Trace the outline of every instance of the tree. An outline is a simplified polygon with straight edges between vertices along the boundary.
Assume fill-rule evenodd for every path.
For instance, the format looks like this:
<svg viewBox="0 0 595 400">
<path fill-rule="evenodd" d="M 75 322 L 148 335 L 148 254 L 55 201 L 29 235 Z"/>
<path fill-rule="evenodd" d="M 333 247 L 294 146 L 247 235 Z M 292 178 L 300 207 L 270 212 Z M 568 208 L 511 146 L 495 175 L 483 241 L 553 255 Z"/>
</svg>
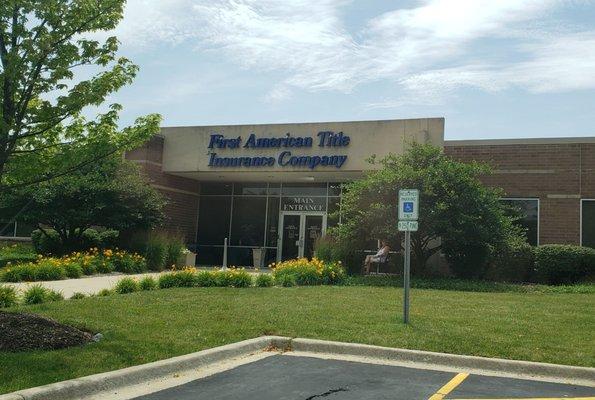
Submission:
<svg viewBox="0 0 595 400">
<path fill-rule="evenodd" d="M 86 166 L 66 176 L 53 179 L 34 186 L 26 187 L 0 198 L 0 204 L 13 209 L 19 209 L 26 205 L 25 210 L 20 217 L 22 221 L 37 226 L 46 236 L 48 227 L 56 231 L 64 248 L 68 249 L 77 248 L 86 229 L 97 226 L 122 231 L 151 228 L 162 221 L 165 201 L 161 195 L 147 183 L 136 165 L 117 156 L 110 156 L 95 164 Z"/>
<path fill-rule="evenodd" d="M 107 112 L 98 115 L 95 120 L 89 121 L 82 117 L 85 107 L 101 105 L 108 96 L 133 80 L 138 68 L 124 57 L 117 57 L 118 41 L 112 36 L 101 42 L 92 38 L 96 33 L 113 29 L 122 18 L 125 0 L 3 0 L 0 4 L 0 189 L 4 191 L 14 187 L 21 187 L 64 175 L 119 151 L 136 147 L 159 130 L 160 117 L 154 114 L 137 119 L 134 125 L 123 129 L 118 129 L 118 111 L 122 108 L 117 104 L 110 105 Z M 90 79 L 77 72 L 87 73 L 99 70 Z"/>
<path fill-rule="evenodd" d="M 341 204 L 342 224 L 332 231 L 342 240 L 364 249 L 366 239 L 385 238 L 400 248 L 401 236 L 397 229 L 398 211 L 398 190 L 408 188 L 420 190 L 420 202 L 419 231 L 412 233 L 412 257 L 414 262 L 413 271 L 419 274 L 427 273 L 427 261 L 434 254 L 440 251 L 445 255 L 455 273 L 462 277 L 479 277 L 483 272 L 488 256 L 511 240 L 523 235 L 513 224 L 514 218 L 508 216 L 505 206 L 499 202 L 501 192 L 483 185 L 478 177 L 489 173 L 489 167 L 475 163 L 462 163 L 445 156 L 441 149 L 430 145 L 413 143 L 404 155 L 390 155 L 379 161 L 373 159 L 369 161 L 381 167 L 363 178 L 347 185 Z"/>
</svg>

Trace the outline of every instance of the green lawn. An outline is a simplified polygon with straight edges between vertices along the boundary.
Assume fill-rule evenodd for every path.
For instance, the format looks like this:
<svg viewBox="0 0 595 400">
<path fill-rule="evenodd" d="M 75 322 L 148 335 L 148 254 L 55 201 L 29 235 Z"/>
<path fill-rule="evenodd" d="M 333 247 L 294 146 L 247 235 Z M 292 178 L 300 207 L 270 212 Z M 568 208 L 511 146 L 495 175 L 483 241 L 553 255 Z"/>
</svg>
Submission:
<svg viewBox="0 0 595 400">
<path fill-rule="evenodd" d="M 57 302 L 17 309 L 42 314 L 64 322 L 102 332 L 105 336 L 101 342 L 82 347 L 63 350 L 23 353 L 0 353 L 0 393 L 157 360 L 266 334 L 323 339 L 444 352 L 587 366 L 595 367 L 595 294 L 521 293 L 481 293 L 412 289 L 411 326 L 404 326 L 400 321 L 402 291 L 392 287 L 338 286 L 333 287 L 265 288 L 234 289 L 230 288 L 206 288 L 176 289 Z"/>
</svg>

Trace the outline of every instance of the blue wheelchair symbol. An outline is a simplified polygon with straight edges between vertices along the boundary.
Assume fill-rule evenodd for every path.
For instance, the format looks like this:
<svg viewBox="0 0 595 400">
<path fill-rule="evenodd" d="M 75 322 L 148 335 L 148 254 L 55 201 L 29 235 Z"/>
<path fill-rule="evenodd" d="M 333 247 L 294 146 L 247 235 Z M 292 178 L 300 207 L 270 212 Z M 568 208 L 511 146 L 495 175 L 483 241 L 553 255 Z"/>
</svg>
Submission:
<svg viewBox="0 0 595 400">
<path fill-rule="evenodd" d="M 403 212 L 408 213 L 412 213 L 414 208 L 414 203 L 412 202 L 404 202 L 403 205 Z"/>
</svg>

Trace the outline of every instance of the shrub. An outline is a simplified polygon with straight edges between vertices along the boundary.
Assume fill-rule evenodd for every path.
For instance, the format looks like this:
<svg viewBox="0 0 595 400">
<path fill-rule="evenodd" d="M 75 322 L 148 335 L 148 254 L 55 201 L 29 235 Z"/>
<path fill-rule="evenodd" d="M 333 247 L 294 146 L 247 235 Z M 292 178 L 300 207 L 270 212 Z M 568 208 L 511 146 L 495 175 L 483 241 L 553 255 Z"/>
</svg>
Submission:
<svg viewBox="0 0 595 400">
<path fill-rule="evenodd" d="M 52 254 L 58 255 L 62 254 L 62 246 L 60 241 L 59 236 L 56 231 L 50 229 L 46 229 L 45 233 L 38 229 L 33 231 L 31 235 L 32 243 L 36 253 L 45 255 Z"/>
<path fill-rule="evenodd" d="M 80 264 L 79 264 L 75 262 L 71 262 L 64 265 L 64 267 L 65 273 L 67 277 L 73 279 L 80 278 L 83 274 L 83 270 Z"/>
<path fill-rule="evenodd" d="M 23 300 L 25 304 L 40 304 L 45 302 L 62 300 L 64 299 L 63 295 L 59 292 L 46 288 L 40 285 L 31 285 L 24 293 Z"/>
<path fill-rule="evenodd" d="M 252 276 L 248 272 L 243 269 L 233 269 L 226 271 L 229 276 L 228 281 L 228 286 L 238 288 L 243 288 L 252 286 Z"/>
<path fill-rule="evenodd" d="M 284 287 L 292 287 L 296 285 L 295 275 L 283 274 L 274 277 L 276 284 L 277 284 Z"/>
<path fill-rule="evenodd" d="M 166 238 L 160 235 L 151 235 L 148 239 L 146 245 L 145 253 L 145 257 L 148 269 L 155 271 L 160 271 L 166 268 L 166 264 L 168 251 L 168 244 Z"/>
<path fill-rule="evenodd" d="M 508 246 L 502 249 L 496 254 L 492 258 L 486 270 L 485 279 L 493 281 L 506 282 L 526 282 L 531 281 L 535 257 L 533 247 L 526 243 Z"/>
<path fill-rule="evenodd" d="M 139 273 L 147 271 L 147 264 L 145 258 L 140 255 L 136 253 L 128 253 L 124 251 L 116 251 L 113 255 L 112 260 L 115 270 L 124 273 Z"/>
<path fill-rule="evenodd" d="M 275 265 L 272 265 L 273 269 L 273 275 L 276 281 L 282 282 L 281 276 L 287 275 L 292 276 L 297 285 L 337 284 L 341 282 L 345 276 L 345 272 L 340 262 L 324 262 L 315 257 L 310 260 L 303 258 L 285 261 Z"/>
<path fill-rule="evenodd" d="M 174 273 L 176 277 L 177 281 L 177 287 L 191 287 L 195 286 L 196 282 L 196 274 L 194 268 L 186 268 L 186 269 Z"/>
<path fill-rule="evenodd" d="M 166 267 L 178 266 L 182 262 L 182 258 L 186 249 L 185 244 L 184 238 L 180 235 L 172 235 L 167 239 L 167 243 L 166 258 L 165 263 Z"/>
<path fill-rule="evenodd" d="M 318 239 L 315 243 L 315 257 L 326 263 L 336 263 L 341 262 L 341 265 L 346 267 L 351 274 L 360 273 L 362 268 L 363 255 L 355 249 L 352 243 L 345 243 L 328 234 Z"/>
<path fill-rule="evenodd" d="M 46 259 L 41 261 L 33 268 L 35 271 L 34 280 L 40 281 L 55 280 L 60 280 L 65 278 L 66 274 L 64 266 L 58 260 L 54 259 Z"/>
<path fill-rule="evenodd" d="M 534 274 L 536 280 L 541 283 L 552 284 L 556 285 L 577 282 L 585 279 L 588 277 L 595 275 L 595 249 L 569 245 L 545 245 L 539 246 L 535 249 L 535 265 Z"/>
<path fill-rule="evenodd" d="M 158 282 L 159 288 L 163 289 L 177 287 L 178 285 L 178 280 L 175 272 L 170 272 L 172 273 L 167 273 L 163 274 L 159 277 Z"/>
<path fill-rule="evenodd" d="M 197 273 L 195 277 L 195 282 L 196 286 L 203 287 L 209 287 L 216 286 L 216 280 L 213 272 L 209 271 L 202 271 L 198 273 Z"/>
<path fill-rule="evenodd" d="M 36 280 L 36 265 L 32 263 L 22 264 L 13 266 L 9 266 L 5 268 L 1 275 L 2 281 L 9 282 L 32 281 Z"/>
<path fill-rule="evenodd" d="M 150 276 L 146 276 L 139 281 L 139 289 L 143 291 L 148 291 L 157 289 L 158 287 L 157 281 L 152 277 Z"/>
<path fill-rule="evenodd" d="M 0 285 L 0 308 L 12 307 L 17 304 L 17 294 L 15 288 L 11 286 L 6 286 Z"/>
<path fill-rule="evenodd" d="M 117 283 L 114 289 L 115 292 L 119 294 L 124 294 L 131 293 L 135 292 L 139 290 L 139 286 L 138 282 L 134 279 L 129 277 L 125 277 L 127 278 L 120 279 Z"/>
<path fill-rule="evenodd" d="M 84 293 L 80 292 L 74 292 L 70 298 L 71 300 L 82 299 L 87 297 L 88 296 Z"/>
<path fill-rule="evenodd" d="M 274 285 L 274 279 L 272 275 L 268 274 L 260 274 L 256 277 L 255 281 L 255 285 L 258 287 L 270 287 Z"/>
<path fill-rule="evenodd" d="M 101 289 L 97 294 L 97 296 L 101 297 L 110 296 L 114 294 L 114 291 L 109 289 Z"/>
</svg>

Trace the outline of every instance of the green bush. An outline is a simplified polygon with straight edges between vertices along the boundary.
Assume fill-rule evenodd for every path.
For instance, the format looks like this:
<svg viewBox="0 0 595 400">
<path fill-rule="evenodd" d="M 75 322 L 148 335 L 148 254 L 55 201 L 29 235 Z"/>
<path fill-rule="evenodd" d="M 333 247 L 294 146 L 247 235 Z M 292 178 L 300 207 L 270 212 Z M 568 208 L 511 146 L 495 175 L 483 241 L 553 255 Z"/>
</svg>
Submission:
<svg viewBox="0 0 595 400">
<path fill-rule="evenodd" d="M 114 294 L 114 291 L 109 289 L 101 289 L 97 294 L 97 296 L 101 297 L 110 296 Z"/>
<path fill-rule="evenodd" d="M 45 233 L 38 229 L 33 231 L 31 235 L 32 243 L 36 253 L 46 255 L 51 254 L 55 255 L 59 255 L 64 254 L 58 233 L 56 231 L 49 229 L 45 230 Z"/>
<path fill-rule="evenodd" d="M 88 296 L 84 293 L 80 292 L 75 292 L 70 298 L 71 300 L 82 299 L 87 297 Z"/>
<path fill-rule="evenodd" d="M 209 287 L 216 286 L 216 281 L 215 277 L 213 273 L 209 271 L 202 271 L 197 273 L 195 278 L 196 284 L 196 286 L 201 287 Z"/>
<path fill-rule="evenodd" d="M 163 289 L 177 287 L 178 285 L 178 279 L 176 275 L 176 273 L 172 272 L 170 273 L 166 273 L 159 276 L 158 282 L 159 288 Z"/>
<path fill-rule="evenodd" d="M 42 261 L 35 267 L 34 280 L 38 281 L 59 280 L 64 279 L 66 276 L 65 268 L 61 265 L 56 265 L 52 259 Z"/>
<path fill-rule="evenodd" d="M 279 275 L 274 277 L 276 284 L 285 287 L 292 287 L 296 285 L 296 280 L 294 275 L 284 274 L 283 275 Z"/>
<path fill-rule="evenodd" d="M 255 280 L 255 285 L 258 287 L 270 287 L 274 285 L 274 279 L 272 275 L 263 273 L 258 275 Z"/>
<path fill-rule="evenodd" d="M 356 250 L 352 243 L 345 243 L 328 234 L 320 238 L 315 243 L 315 257 L 326 263 L 337 263 L 341 262 L 342 266 L 346 267 L 348 272 L 352 274 L 357 274 L 361 273 L 364 254 Z"/>
<path fill-rule="evenodd" d="M 572 283 L 578 282 L 587 278 L 595 276 L 595 249 L 569 245 L 544 245 L 535 248 L 535 262 L 534 275 L 537 282 L 556 285 Z"/>
<path fill-rule="evenodd" d="M 36 265 L 31 263 L 25 263 L 27 264 L 22 264 L 8 267 L 3 270 L 0 276 L 1 280 L 5 282 L 16 282 L 27 281 L 31 282 L 36 280 Z"/>
<path fill-rule="evenodd" d="M 72 262 L 64 265 L 64 269 L 66 277 L 73 279 L 80 278 L 83 274 L 83 268 L 78 263 Z"/>
<path fill-rule="evenodd" d="M 166 267 L 181 267 L 180 263 L 183 262 L 182 258 L 186 249 L 185 244 L 184 238 L 179 235 L 170 235 L 167 240 L 166 260 L 165 263 Z"/>
<path fill-rule="evenodd" d="M 145 258 L 136 253 L 130 253 L 122 251 L 116 251 L 112 259 L 114 265 L 114 269 L 119 272 L 126 273 L 139 273 L 147 271 L 147 264 Z"/>
<path fill-rule="evenodd" d="M 111 273 L 115 271 L 115 266 L 111 260 L 106 258 L 98 257 L 97 257 L 94 262 L 94 266 L 96 273 L 104 274 Z"/>
<path fill-rule="evenodd" d="M 46 288 L 40 285 L 31 285 L 24 293 L 23 298 L 23 302 L 28 305 L 33 304 L 39 304 L 51 301 L 63 300 L 63 295 L 59 292 Z"/>
<path fill-rule="evenodd" d="M 181 270 L 183 271 L 178 271 L 173 274 L 176 276 L 177 282 L 177 287 L 192 287 L 196 285 L 196 275 L 194 271 L 190 270 Z"/>
<path fill-rule="evenodd" d="M 17 294 L 15 288 L 11 286 L 0 285 L 0 308 L 12 307 L 17 304 Z"/>
<path fill-rule="evenodd" d="M 503 282 L 528 282 L 532 281 L 535 256 L 533 247 L 525 243 L 512 245 L 500 250 L 494 255 L 489 263 L 485 273 L 485 279 L 492 281 Z"/>
<path fill-rule="evenodd" d="M 139 290 L 139 285 L 138 283 L 135 279 L 128 277 L 119 280 L 114 288 L 114 291 L 119 294 L 126 294 L 135 292 Z"/>
<path fill-rule="evenodd" d="M 157 281 L 152 277 L 150 276 L 146 276 L 139 281 L 139 286 L 140 290 L 144 291 L 148 291 L 157 289 L 158 287 Z"/>
<path fill-rule="evenodd" d="M 228 280 L 229 284 L 228 286 L 238 288 L 243 288 L 252 286 L 252 276 L 248 272 L 243 269 L 233 269 L 226 272 L 230 275 Z"/>
<path fill-rule="evenodd" d="M 167 257 L 168 253 L 168 246 L 167 239 L 160 235 L 151 235 L 147 241 L 145 251 L 145 257 L 148 269 L 154 271 L 162 271 L 166 266 Z"/>
</svg>

